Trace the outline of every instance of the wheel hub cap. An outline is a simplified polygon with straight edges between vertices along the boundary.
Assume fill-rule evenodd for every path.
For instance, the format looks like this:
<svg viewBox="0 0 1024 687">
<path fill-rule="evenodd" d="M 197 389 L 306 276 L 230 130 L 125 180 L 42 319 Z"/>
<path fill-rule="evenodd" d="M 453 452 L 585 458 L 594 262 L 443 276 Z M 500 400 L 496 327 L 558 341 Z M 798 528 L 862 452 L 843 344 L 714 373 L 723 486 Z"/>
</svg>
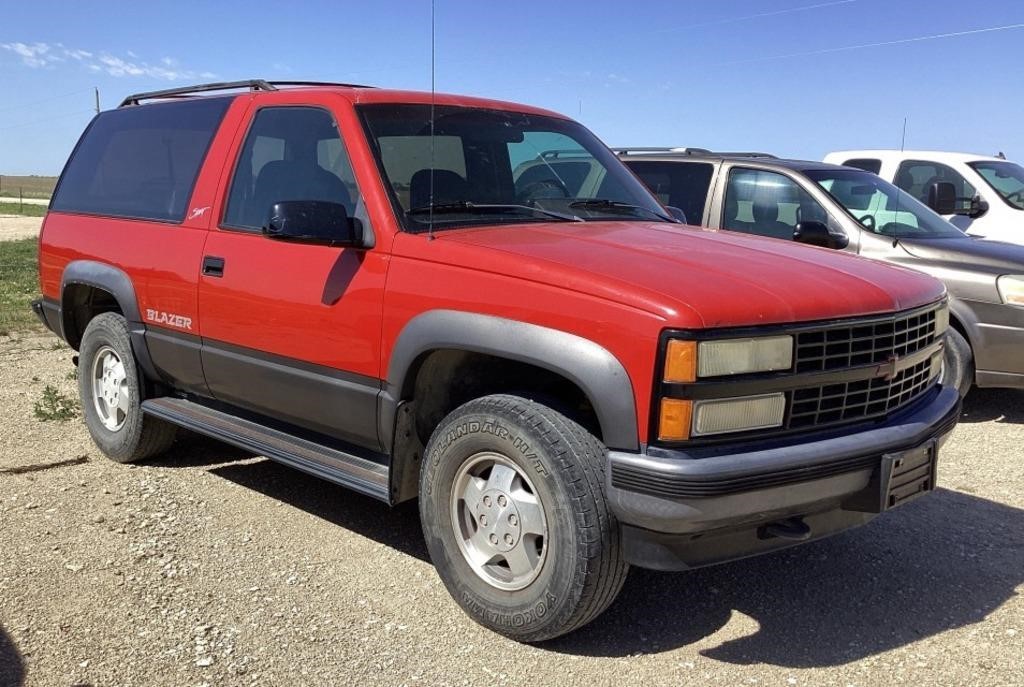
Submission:
<svg viewBox="0 0 1024 687">
<path fill-rule="evenodd" d="M 451 498 L 451 515 L 460 550 L 468 564 L 479 577 L 495 587 L 505 590 L 522 589 L 534 581 L 542 569 L 547 551 L 547 529 L 546 516 L 532 484 L 522 469 L 504 455 L 487 452 L 469 458 L 456 475 Z"/>
<path fill-rule="evenodd" d="M 129 407 L 129 390 L 126 369 L 120 358 L 112 348 L 105 346 L 97 353 L 94 360 L 92 378 L 93 403 L 101 422 L 108 430 L 116 431 L 122 426 L 127 418 Z"/>
</svg>

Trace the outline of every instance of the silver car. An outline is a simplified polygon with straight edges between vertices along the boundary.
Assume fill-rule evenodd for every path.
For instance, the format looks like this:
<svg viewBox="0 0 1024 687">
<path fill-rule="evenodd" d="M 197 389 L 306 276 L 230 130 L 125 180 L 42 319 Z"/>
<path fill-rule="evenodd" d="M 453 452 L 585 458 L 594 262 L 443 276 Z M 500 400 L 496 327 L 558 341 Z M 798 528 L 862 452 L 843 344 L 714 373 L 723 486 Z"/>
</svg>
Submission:
<svg viewBox="0 0 1024 687">
<path fill-rule="evenodd" d="M 619 150 L 620 157 L 661 200 L 677 214 L 684 213 L 690 224 L 798 241 L 850 252 L 919 270 L 943 280 L 950 294 L 951 324 L 943 375 L 965 394 L 971 386 L 1024 388 L 1024 246 L 978 240 L 969 237 L 919 201 L 868 171 L 816 162 L 785 160 L 762 154 L 717 154 L 702 150 L 651 151 Z M 938 188 L 936 192 L 942 196 L 948 189 Z"/>
</svg>

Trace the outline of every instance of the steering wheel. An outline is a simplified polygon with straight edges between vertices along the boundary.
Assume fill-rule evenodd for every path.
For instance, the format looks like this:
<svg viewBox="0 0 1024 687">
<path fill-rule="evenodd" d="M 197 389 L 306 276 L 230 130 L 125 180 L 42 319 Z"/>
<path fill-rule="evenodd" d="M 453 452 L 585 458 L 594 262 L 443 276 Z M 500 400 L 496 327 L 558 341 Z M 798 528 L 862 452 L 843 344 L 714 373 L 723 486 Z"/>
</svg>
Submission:
<svg viewBox="0 0 1024 687">
<path fill-rule="evenodd" d="M 877 231 L 876 230 L 876 221 L 873 215 L 868 214 L 859 218 L 859 222 L 873 232 Z"/>
<path fill-rule="evenodd" d="M 523 204 L 528 204 L 533 201 L 546 199 L 569 198 L 570 194 L 564 183 L 554 178 L 548 178 L 529 183 L 516 193 L 516 197 L 517 201 Z"/>
<path fill-rule="evenodd" d="M 1006 197 L 1007 200 L 1016 204 L 1024 204 L 1024 189 L 1009 193 Z"/>
</svg>

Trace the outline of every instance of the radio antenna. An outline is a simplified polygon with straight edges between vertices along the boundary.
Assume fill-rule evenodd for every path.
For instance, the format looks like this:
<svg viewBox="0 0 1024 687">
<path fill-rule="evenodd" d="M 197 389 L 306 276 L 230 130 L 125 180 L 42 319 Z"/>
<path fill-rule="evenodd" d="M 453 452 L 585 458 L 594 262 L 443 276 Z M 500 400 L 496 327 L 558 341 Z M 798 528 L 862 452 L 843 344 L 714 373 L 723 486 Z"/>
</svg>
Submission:
<svg viewBox="0 0 1024 687">
<path fill-rule="evenodd" d="M 430 42 L 431 47 L 430 68 L 430 88 L 431 92 L 430 107 L 430 170 L 429 177 L 428 242 L 433 240 L 434 175 L 435 159 L 435 30 L 435 0 L 431 0 L 431 19 Z"/>
<path fill-rule="evenodd" d="M 898 231 L 900 216 L 899 218 L 901 194 L 904 191 L 897 186 L 897 195 L 895 220 L 893 223 L 893 249 L 898 245 Z M 905 150 L 906 135 L 908 118 L 905 116 L 904 118 L 902 131 L 900 153 L 901 151 L 901 158 Z"/>
</svg>

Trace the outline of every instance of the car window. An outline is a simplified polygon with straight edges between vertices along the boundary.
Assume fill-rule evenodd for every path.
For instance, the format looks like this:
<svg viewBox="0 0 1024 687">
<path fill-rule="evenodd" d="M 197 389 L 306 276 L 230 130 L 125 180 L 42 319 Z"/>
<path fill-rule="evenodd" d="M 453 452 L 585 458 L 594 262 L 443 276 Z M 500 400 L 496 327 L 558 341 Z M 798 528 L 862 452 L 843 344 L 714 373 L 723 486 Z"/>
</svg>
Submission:
<svg viewBox="0 0 1024 687">
<path fill-rule="evenodd" d="M 182 221 L 208 147 L 231 101 L 227 98 L 203 98 L 192 101 L 153 104 L 120 108 L 97 115 L 81 139 L 65 168 L 51 203 L 51 210 L 131 218 L 178 222 Z"/>
<path fill-rule="evenodd" d="M 854 158 L 841 163 L 845 166 L 852 167 L 877 174 L 881 171 L 881 159 L 861 158 Z"/>
<path fill-rule="evenodd" d="M 306 200 L 326 201 L 344 205 L 349 216 L 356 216 L 360 198 L 350 161 L 333 117 L 324 109 L 309 107 L 271 107 L 260 110 L 255 117 L 241 149 L 230 189 L 223 224 L 230 227 L 257 230 L 263 227 L 273 204 L 283 201 Z"/>
<path fill-rule="evenodd" d="M 663 205 L 677 207 L 683 210 L 688 221 L 694 224 L 699 224 L 703 222 L 709 188 L 714 168 L 709 163 L 685 162 L 629 161 L 625 162 L 655 195 Z"/>
<path fill-rule="evenodd" d="M 1020 210 L 1024 210 L 1024 168 L 1015 163 L 999 160 L 1001 161 L 976 161 L 968 164 L 976 170 L 986 183 L 990 185 L 1010 207 Z"/>
<path fill-rule="evenodd" d="M 954 226 L 908 193 L 901 190 L 874 174 L 862 170 L 831 168 L 819 170 L 806 170 L 806 176 L 818 184 L 834 198 L 846 212 L 872 233 L 885 236 L 919 238 L 961 238 L 965 235 Z"/>
<path fill-rule="evenodd" d="M 571 120 L 545 115 L 447 105 L 389 104 L 368 104 L 356 106 L 385 183 L 390 188 L 394 208 L 405 230 L 413 232 L 478 225 L 503 225 L 560 220 L 634 221 L 638 220 L 671 221 L 643 185 L 623 167 L 621 162 L 585 128 Z"/>
<path fill-rule="evenodd" d="M 827 222 L 828 217 L 824 208 L 792 179 L 782 174 L 768 171 L 739 168 L 733 168 L 729 174 L 722 220 L 722 228 L 737 231 L 771 237 L 792 240 L 796 225 L 802 221 L 814 221 Z"/>
<path fill-rule="evenodd" d="M 976 194 L 976 189 L 960 174 L 950 166 L 937 162 L 908 160 L 901 163 L 898 170 L 893 184 L 908 193 L 921 202 L 927 204 L 929 189 L 935 182 L 949 182 L 954 185 L 958 202 L 965 207 Z"/>
</svg>

